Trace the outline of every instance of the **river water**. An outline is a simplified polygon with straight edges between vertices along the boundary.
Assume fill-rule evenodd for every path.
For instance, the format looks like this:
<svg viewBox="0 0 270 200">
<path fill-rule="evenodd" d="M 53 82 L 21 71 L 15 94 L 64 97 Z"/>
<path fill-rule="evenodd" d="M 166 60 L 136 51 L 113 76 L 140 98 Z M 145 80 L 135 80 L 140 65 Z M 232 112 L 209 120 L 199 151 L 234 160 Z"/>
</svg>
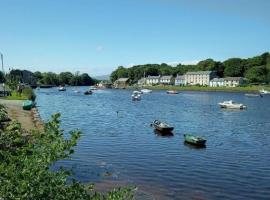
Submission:
<svg viewBox="0 0 270 200">
<path fill-rule="evenodd" d="M 50 114 L 61 112 L 62 128 L 67 132 L 76 129 L 82 130 L 82 135 L 71 159 L 62 161 L 56 164 L 73 170 L 76 178 L 83 182 L 94 182 L 100 188 L 129 184 L 138 186 L 140 192 L 139 199 L 270 199 L 270 95 L 263 98 L 246 98 L 243 93 L 203 92 L 183 92 L 177 95 L 168 95 L 163 91 L 155 91 L 150 94 L 144 94 L 141 101 L 137 102 L 131 101 L 131 90 L 99 90 L 88 96 L 83 95 L 84 87 L 69 87 L 66 92 L 59 92 L 57 88 L 36 90 L 37 103 L 42 119 L 46 121 L 50 118 Z M 156 119 L 166 121 L 175 127 L 174 136 L 162 136 L 154 132 L 149 123 Z M 204 136 L 207 140 L 206 148 L 197 148 L 183 143 L 183 133 L 190 133 Z M 247 110 L 228 110 L 220 109 L 217 103 L 222 101 L 231 99 L 247 105 Z M 83 92 L 75 94 L 75 89 Z"/>
</svg>

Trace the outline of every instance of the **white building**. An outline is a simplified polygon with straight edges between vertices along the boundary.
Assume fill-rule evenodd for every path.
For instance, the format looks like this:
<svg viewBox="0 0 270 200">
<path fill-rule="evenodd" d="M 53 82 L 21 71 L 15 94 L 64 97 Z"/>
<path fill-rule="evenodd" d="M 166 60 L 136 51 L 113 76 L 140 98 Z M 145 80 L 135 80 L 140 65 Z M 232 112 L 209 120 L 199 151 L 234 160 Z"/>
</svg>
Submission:
<svg viewBox="0 0 270 200">
<path fill-rule="evenodd" d="M 183 75 L 181 76 L 177 75 L 177 77 L 175 79 L 175 85 L 177 86 L 181 85 L 185 85 L 185 76 Z"/>
<path fill-rule="evenodd" d="M 187 72 L 185 75 L 185 85 L 210 85 L 210 80 L 216 77 L 216 73 L 212 71 L 197 71 L 195 72 Z"/>
<path fill-rule="evenodd" d="M 211 80 L 210 81 L 210 87 L 220 87 L 225 86 L 224 83 L 225 85 L 224 80 L 224 78 L 215 78 Z"/>
<path fill-rule="evenodd" d="M 173 84 L 173 76 L 169 75 L 171 76 L 162 76 L 160 79 L 160 84 L 170 85 Z"/>
<path fill-rule="evenodd" d="M 225 78 L 224 79 L 224 86 L 231 87 L 235 87 L 243 84 L 244 80 L 243 81 L 243 77 L 227 77 Z"/>
<path fill-rule="evenodd" d="M 146 84 L 146 78 L 142 78 L 138 80 L 138 85 L 142 85 L 141 86 Z"/>
<path fill-rule="evenodd" d="M 160 82 L 160 75 L 158 76 L 148 76 L 146 79 L 146 84 L 149 85 L 159 84 Z"/>
</svg>

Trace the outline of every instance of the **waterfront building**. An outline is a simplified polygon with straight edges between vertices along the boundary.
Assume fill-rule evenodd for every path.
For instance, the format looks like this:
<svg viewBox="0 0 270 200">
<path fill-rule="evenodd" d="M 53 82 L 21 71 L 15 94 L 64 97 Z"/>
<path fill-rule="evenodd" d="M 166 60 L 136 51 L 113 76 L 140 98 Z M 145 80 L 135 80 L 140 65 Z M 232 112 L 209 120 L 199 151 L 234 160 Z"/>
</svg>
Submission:
<svg viewBox="0 0 270 200">
<path fill-rule="evenodd" d="M 243 84 L 244 80 L 243 77 L 225 77 L 224 80 L 224 86 L 231 87 L 235 87 Z"/>
<path fill-rule="evenodd" d="M 215 78 L 211 80 L 210 81 L 210 87 L 220 87 L 225 86 L 224 79 L 225 78 Z"/>
<path fill-rule="evenodd" d="M 170 76 L 162 76 L 160 79 L 160 84 L 168 85 L 172 85 L 173 83 L 173 76 L 169 75 Z"/>
<path fill-rule="evenodd" d="M 184 75 L 180 76 L 182 75 L 177 75 L 177 77 L 175 79 L 175 85 L 177 86 L 181 85 L 185 85 L 185 76 Z"/>
<path fill-rule="evenodd" d="M 146 78 L 142 78 L 138 80 L 138 85 L 140 85 L 141 86 L 146 84 Z"/>
<path fill-rule="evenodd" d="M 129 81 L 128 83 L 129 79 L 130 78 L 121 78 L 117 79 L 114 83 L 114 87 L 117 88 L 127 88 L 125 87 L 129 86 Z"/>
<path fill-rule="evenodd" d="M 185 77 L 185 85 L 199 85 L 206 86 L 210 85 L 210 80 L 216 77 L 216 73 L 213 71 L 198 71 L 194 72 L 188 72 L 184 75 Z"/>
<path fill-rule="evenodd" d="M 158 76 L 148 76 L 146 79 L 146 84 L 149 85 L 153 85 L 161 83 L 160 82 L 160 75 Z"/>
</svg>

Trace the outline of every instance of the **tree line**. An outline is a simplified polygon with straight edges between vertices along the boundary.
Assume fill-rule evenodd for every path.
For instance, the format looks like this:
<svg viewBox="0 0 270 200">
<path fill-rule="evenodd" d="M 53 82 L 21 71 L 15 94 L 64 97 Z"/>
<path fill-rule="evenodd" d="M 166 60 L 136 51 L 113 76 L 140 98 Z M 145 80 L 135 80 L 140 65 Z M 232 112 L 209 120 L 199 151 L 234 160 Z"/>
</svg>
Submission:
<svg viewBox="0 0 270 200">
<path fill-rule="evenodd" d="M 4 81 L 8 83 L 23 83 L 31 85 L 62 85 L 83 86 L 87 86 L 96 84 L 97 82 L 98 81 L 91 77 L 86 73 L 84 73 L 80 74 L 79 72 L 74 73 L 74 74 L 70 72 L 62 72 L 58 74 L 51 72 L 43 72 L 43 73 L 38 71 L 33 73 L 33 72 L 27 70 L 23 70 L 15 69 L 16 70 L 11 70 L 4 78 L 3 74 L 0 74 L 0 79 L 1 79 L 3 83 Z"/>
<path fill-rule="evenodd" d="M 152 64 L 138 65 L 128 68 L 120 66 L 112 72 L 110 77 L 113 82 L 119 78 L 129 78 L 131 83 L 136 83 L 140 79 L 145 76 L 152 75 L 150 76 L 163 75 L 171 75 L 176 76 L 177 74 L 182 75 L 189 71 L 216 71 L 219 77 L 245 77 L 249 83 L 270 83 L 270 56 L 269 51 L 261 55 L 245 59 L 239 58 L 231 58 L 224 61 L 225 62 L 216 61 L 210 58 L 199 62 L 195 65 L 185 65 L 179 64 L 174 67 L 169 65 L 165 63 L 159 64 Z"/>
</svg>

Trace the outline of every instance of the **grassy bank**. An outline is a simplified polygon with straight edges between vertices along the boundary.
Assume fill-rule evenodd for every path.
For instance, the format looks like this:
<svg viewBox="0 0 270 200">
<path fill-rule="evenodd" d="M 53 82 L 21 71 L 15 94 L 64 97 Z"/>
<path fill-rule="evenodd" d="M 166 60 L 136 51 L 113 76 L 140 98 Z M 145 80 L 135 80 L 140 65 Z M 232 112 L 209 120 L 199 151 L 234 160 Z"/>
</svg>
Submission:
<svg viewBox="0 0 270 200">
<path fill-rule="evenodd" d="M 257 92 L 262 89 L 270 90 L 270 86 L 269 85 L 265 86 L 250 86 L 232 87 L 214 87 L 196 86 L 163 86 L 157 85 L 159 86 L 148 86 L 144 88 L 146 88 L 154 90 L 169 90 L 188 91 L 210 91 L 214 92 L 218 91 L 227 92 Z"/>
</svg>

